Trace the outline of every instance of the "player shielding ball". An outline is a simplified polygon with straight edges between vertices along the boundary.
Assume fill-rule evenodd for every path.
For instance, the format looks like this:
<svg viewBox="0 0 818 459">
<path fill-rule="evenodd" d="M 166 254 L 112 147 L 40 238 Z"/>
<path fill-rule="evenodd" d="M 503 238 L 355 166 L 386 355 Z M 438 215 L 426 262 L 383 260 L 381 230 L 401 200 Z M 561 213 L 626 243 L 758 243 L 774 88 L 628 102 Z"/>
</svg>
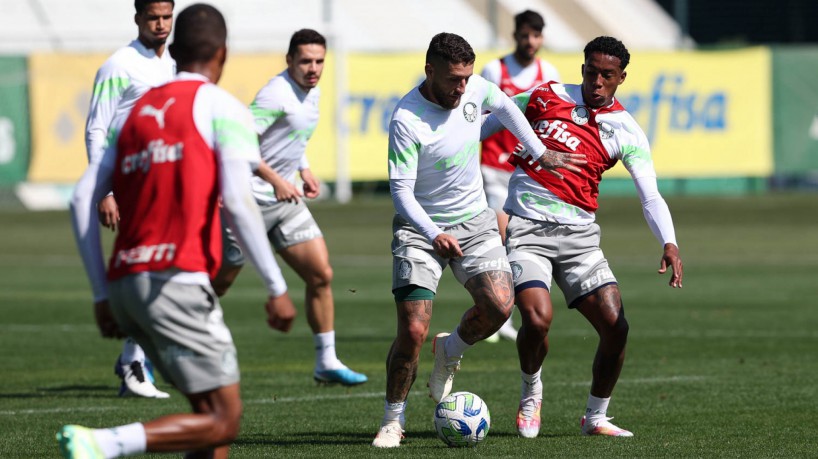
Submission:
<svg viewBox="0 0 818 459">
<path fill-rule="evenodd" d="M 514 97 L 547 149 L 585 153 L 588 162 L 578 170 L 565 171 L 563 180 L 558 180 L 540 168 L 527 152 L 519 150 L 511 160 L 515 165 L 505 209 L 510 216 L 506 244 L 513 274 L 517 306 L 523 317 L 517 343 L 522 375 L 522 393 L 516 425 L 521 436 L 533 439 L 539 433 L 542 398 L 541 368 L 549 348 L 548 335 L 553 314 L 550 289 L 553 281 L 559 286 L 569 307 L 578 310 L 591 324 L 600 336 L 593 367 L 593 379 L 585 413 L 581 420 L 581 431 L 583 435 L 632 436 L 631 432 L 612 424 L 606 414 L 612 392 L 622 369 L 629 326 L 625 315 L 618 284 L 599 246 L 600 230 L 595 221 L 600 180 L 603 173 L 621 161 L 634 180 L 648 225 L 663 247 L 659 274 L 671 268 L 670 287 L 682 287 L 683 267 L 668 206 L 659 192 L 648 141 L 640 127 L 613 95 L 625 80 L 630 54 L 621 42 L 611 37 L 598 37 L 585 46 L 581 85 L 548 83 Z M 498 121 L 489 115 L 484 124 L 484 136 L 499 129 Z"/>
<path fill-rule="evenodd" d="M 480 177 L 479 156 L 481 113 L 489 109 L 533 152 L 537 164 L 557 175 L 556 168 L 578 171 L 576 164 L 585 163 L 580 154 L 546 151 L 514 103 L 494 84 L 473 73 L 475 54 L 466 40 L 456 34 L 440 33 L 432 38 L 426 54 L 425 81 L 402 98 L 393 113 L 389 128 L 388 162 L 391 193 L 396 211 L 393 221 L 393 291 L 397 315 L 397 335 L 387 356 L 387 383 L 383 420 L 372 446 L 379 448 L 398 447 L 403 436 L 404 414 L 409 391 L 417 375 L 419 354 L 428 334 L 435 292 L 444 269 L 449 265 L 455 276 L 471 295 L 475 304 L 465 312 L 458 326 L 450 333 L 438 333 L 433 341 L 434 365 L 428 383 L 430 397 L 438 402 L 451 391 L 454 376 L 464 352 L 477 342 L 495 333 L 508 318 L 513 306 L 511 273 L 499 233 L 495 213 L 488 208 Z"/>
<path fill-rule="evenodd" d="M 210 281 L 221 264 L 220 198 L 238 238 L 245 245 L 269 292 L 266 306 L 271 327 L 287 332 L 296 313 L 271 252 L 254 246 L 264 239 L 264 226 L 249 185 L 251 174 L 261 160 L 250 112 L 244 105 L 217 86 L 227 56 L 225 18 L 210 5 L 194 4 L 179 14 L 173 44 L 169 45 L 180 71 L 173 81 L 147 92 L 136 104 L 123 124 L 114 124 L 110 143 L 102 157 L 92 162 L 77 185 L 71 207 L 75 237 L 94 292 L 96 321 L 103 337 L 133 336 L 155 363 L 157 370 L 187 397 L 194 413 L 174 414 L 149 421 L 98 429 L 66 424 L 57 435 L 61 451 L 66 458 L 108 458 L 153 452 L 189 452 L 188 457 L 227 458 L 229 444 L 237 437 L 242 410 L 236 349 Z M 123 214 L 106 276 L 94 205 L 113 188 Z"/>
</svg>

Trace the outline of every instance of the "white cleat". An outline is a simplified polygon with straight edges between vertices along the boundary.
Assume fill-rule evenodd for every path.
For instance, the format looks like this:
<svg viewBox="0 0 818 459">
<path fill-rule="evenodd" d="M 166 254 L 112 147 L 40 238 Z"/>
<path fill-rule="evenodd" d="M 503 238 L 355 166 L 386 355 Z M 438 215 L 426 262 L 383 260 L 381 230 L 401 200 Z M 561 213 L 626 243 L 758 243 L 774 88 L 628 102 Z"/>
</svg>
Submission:
<svg viewBox="0 0 818 459">
<path fill-rule="evenodd" d="M 399 422 L 391 422 L 381 426 L 372 443 L 372 446 L 378 448 L 395 448 L 400 446 L 400 442 L 404 438 L 403 431 Z"/>
<path fill-rule="evenodd" d="M 597 435 L 619 437 L 633 437 L 633 433 L 627 430 L 621 428 L 609 422 L 612 418 L 605 417 L 593 418 L 589 421 L 584 415 L 581 419 L 581 429 L 582 435 Z"/>
<path fill-rule="evenodd" d="M 501 327 L 498 331 L 497 334 L 500 338 L 511 341 L 516 341 L 518 332 L 515 328 L 513 324 L 511 319 L 509 318 Z"/>
<path fill-rule="evenodd" d="M 449 360 L 445 353 L 445 342 L 450 333 L 440 333 L 435 336 L 432 345 L 432 351 L 435 357 L 434 367 L 427 384 L 430 396 L 437 404 L 450 393 L 452 389 L 454 374 L 460 369 L 459 360 Z"/>
<path fill-rule="evenodd" d="M 158 390 L 146 377 L 142 363 L 138 361 L 134 361 L 127 365 L 120 365 L 117 374 L 121 376 L 122 381 L 119 393 L 120 397 L 135 396 L 149 398 L 165 399 L 171 397 L 168 393 Z"/>
</svg>

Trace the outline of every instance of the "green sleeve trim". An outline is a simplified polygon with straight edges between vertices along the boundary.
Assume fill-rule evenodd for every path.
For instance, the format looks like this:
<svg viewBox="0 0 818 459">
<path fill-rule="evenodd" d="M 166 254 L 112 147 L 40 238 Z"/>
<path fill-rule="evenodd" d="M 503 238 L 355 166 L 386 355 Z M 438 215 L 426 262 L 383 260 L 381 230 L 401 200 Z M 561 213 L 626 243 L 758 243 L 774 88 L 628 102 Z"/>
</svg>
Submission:
<svg viewBox="0 0 818 459">
<path fill-rule="evenodd" d="M 490 106 L 488 107 L 493 107 L 496 102 L 498 97 L 501 93 L 501 92 L 498 86 L 490 82 L 489 86 L 489 90 L 487 95 L 483 102 L 483 107 Z"/>
<path fill-rule="evenodd" d="M 648 150 L 635 146 L 629 145 L 621 146 L 622 157 L 622 161 L 628 170 L 638 170 L 645 166 L 652 166 L 652 158 Z"/>
<path fill-rule="evenodd" d="M 130 82 L 129 78 L 123 77 L 114 77 L 95 84 L 93 91 L 93 97 L 100 101 L 107 101 L 112 99 L 119 98 L 127 87 L 130 86 Z"/>
<path fill-rule="evenodd" d="M 525 92 L 512 96 L 511 98 L 514 103 L 521 112 L 525 113 L 528 104 L 530 100 L 530 93 Z"/>
<path fill-rule="evenodd" d="M 266 130 L 280 118 L 286 114 L 283 110 L 266 109 L 261 107 L 254 101 L 249 107 L 254 118 L 256 125 Z"/>
<path fill-rule="evenodd" d="M 222 148 L 237 149 L 253 148 L 258 149 L 258 136 L 243 123 L 232 119 L 217 118 L 213 120 L 213 127 L 217 142 Z"/>
<path fill-rule="evenodd" d="M 402 151 L 398 151 L 390 148 L 388 154 L 389 162 L 393 164 L 402 172 L 416 169 L 417 165 L 420 148 L 420 143 L 414 143 Z"/>
</svg>

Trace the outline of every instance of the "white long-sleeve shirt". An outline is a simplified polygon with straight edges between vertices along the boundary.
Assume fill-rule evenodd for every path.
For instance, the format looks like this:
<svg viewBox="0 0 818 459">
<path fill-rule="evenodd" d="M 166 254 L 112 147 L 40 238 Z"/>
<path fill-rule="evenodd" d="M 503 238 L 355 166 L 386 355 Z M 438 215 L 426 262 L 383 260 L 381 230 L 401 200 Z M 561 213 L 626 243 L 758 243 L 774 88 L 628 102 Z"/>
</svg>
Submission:
<svg viewBox="0 0 818 459">
<path fill-rule="evenodd" d="M 95 77 L 85 132 L 86 150 L 89 162 L 102 154 L 108 130 L 114 117 L 119 113 L 128 113 L 138 99 L 151 88 L 167 82 L 175 77 L 175 62 L 167 50 L 159 57 L 154 50 L 146 48 L 137 38 L 110 56 L 100 68 Z"/>
</svg>

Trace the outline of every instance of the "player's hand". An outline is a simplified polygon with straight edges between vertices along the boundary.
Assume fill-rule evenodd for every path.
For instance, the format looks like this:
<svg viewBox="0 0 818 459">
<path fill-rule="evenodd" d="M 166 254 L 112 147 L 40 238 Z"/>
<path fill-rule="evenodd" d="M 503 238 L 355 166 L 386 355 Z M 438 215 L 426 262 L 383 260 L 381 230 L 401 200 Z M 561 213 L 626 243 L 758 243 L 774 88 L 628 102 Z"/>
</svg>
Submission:
<svg viewBox="0 0 818 459">
<path fill-rule="evenodd" d="M 319 196 L 320 192 L 320 187 L 318 182 L 313 175 L 310 169 L 304 169 L 300 171 L 300 175 L 303 182 L 303 189 L 305 198 L 313 199 Z"/>
<path fill-rule="evenodd" d="M 277 297 L 269 297 L 265 305 L 268 317 L 267 321 L 269 326 L 274 329 L 284 332 L 288 332 L 291 328 L 296 314 L 295 308 L 287 292 Z"/>
<path fill-rule="evenodd" d="M 297 203 L 301 194 L 300 190 L 295 185 L 284 179 L 278 174 L 266 163 L 263 161 L 259 163 L 258 168 L 255 173 L 256 175 L 272 185 L 274 189 L 274 195 L 279 202 L 290 202 Z"/>
<path fill-rule="evenodd" d="M 670 242 L 664 245 L 664 252 L 660 263 L 659 274 L 664 274 L 667 270 L 668 266 L 670 266 L 672 273 L 669 283 L 669 286 L 676 288 L 682 288 L 683 266 L 681 259 L 679 256 L 678 247 Z"/>
<path fill-rule="evenodd" d="M 96 322 L 102 337 L 107 338 L 124 338 L 125 336 L 120 330 L 118 325 L 111 312 L 108 300 L 103 300 L 94 303 L 94 313 Z"/>
<path fill-rule="evenodd" d="M 278 179 L 274 185 L 273 183 L 275 197 L 280 202 L 285 202 L 298 203 L 299 199 L 302 195 L 299 189 L 293 184 L 283 179 Z"/>
<path fill-rule="evenodd" d="M 99 202 L 97 206 L 98 214 L 98 218 L 101 224 L 105 227 L 111 229 L 111 231 L 116 231 L 120 218 L 117 204 L 113 195 L 108 195 Z"/>
<path fill-rule="evenodd" d="M 462 251 L 456 238 L 446 233 L 440 233 L 433 241 L 433 247 L 436 253 L 443 258 L 453 258 L 462 257 L 463 255 Z"/>
<path fill-rule="evenodd" d="M 563 169 L 578 173 L 582 171 L 578 166 L 587 164 L 586 156 L 583 154 L 558 151 L 547 149 L 538 160 L 539 165 L 553 175 L 560 179 L 564 178 L 562 174 L 555 169 Z"/>
</svg>

